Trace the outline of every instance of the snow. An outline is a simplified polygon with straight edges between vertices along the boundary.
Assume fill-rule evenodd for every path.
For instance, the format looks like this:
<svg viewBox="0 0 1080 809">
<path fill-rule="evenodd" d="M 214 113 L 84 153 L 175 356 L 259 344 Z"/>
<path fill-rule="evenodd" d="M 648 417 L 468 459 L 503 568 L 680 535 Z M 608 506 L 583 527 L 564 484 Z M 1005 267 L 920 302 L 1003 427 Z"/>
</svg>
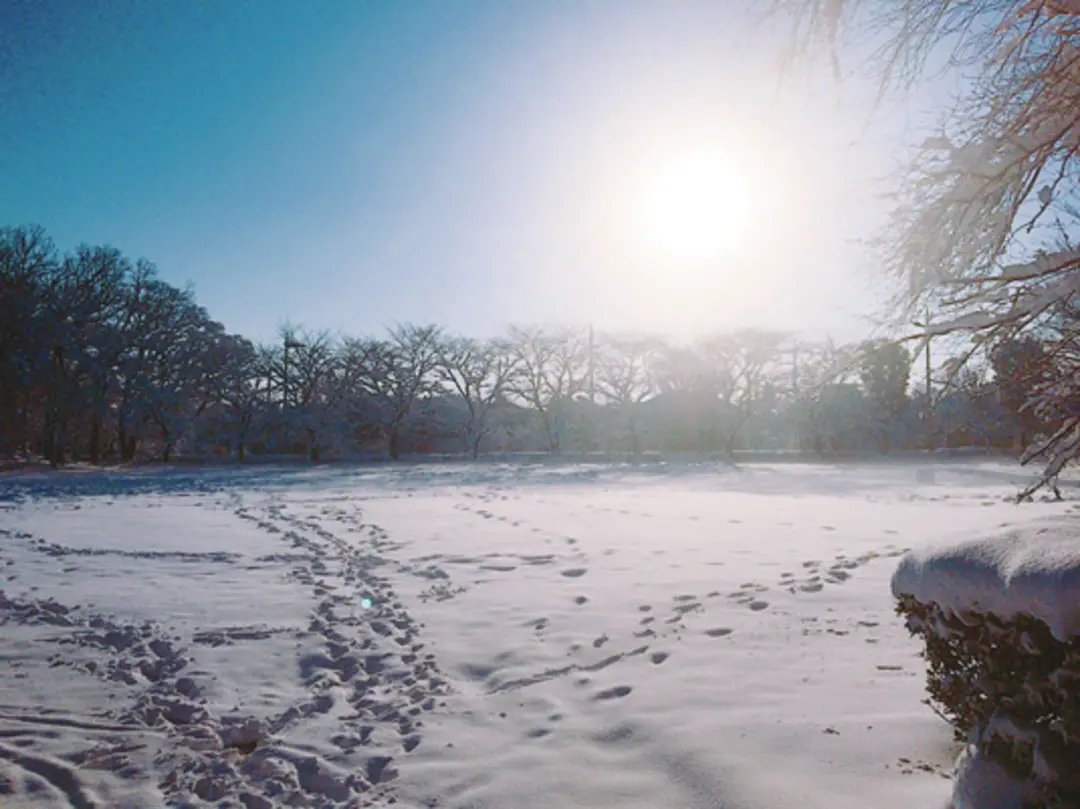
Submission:
<svg viewBox="0 0 1080 809">
<path fill-rule="evenodd" d="M 924 548 L 905 558 L 898 567 L 891 584 L 894 595 L 908 594 L 923 603 L 935 603 L 952 613 L 991 612 L 1006 621 L 1024 613 L 1047 624 L 1056 638 L 1066 643 L 1080 634 L 1080 519 L 1070 514 L 997 530 L 986 537 L 949 542 Z"/>
<path fill-rule="evenodd" d="M 956 784 L 953 797 L 953 809 L 1022 809 L 1026 802 L 1036 796 L 1030 784 L 1018 781 L 1010 775 L 998 764 L 981 756 L 976 745 L 970 745 L 962 753 L 957 763 L 955 774 Z"/>
<path fill-rule="evenodd" d="M 961 315 L 944 322 L 932 324 L 921 333 L 933 336 L 943 336 L 959 330 L 978 330 L 987 328 L 1003 322 L 1003 316 L 990 312 L 976 311 Z"/>
<path fill-rule="evenodd" d="M 920 647 L 896 617 L 888 584 L 898 558 L 948 529 L 982 536 L 1005 521 L 1020 527 L 1070 512 L 1069 503 L 1012 504 L 1011 497 L 1028 476 L 1004 462 L 926 462 L 885 464 L 454 464 L 369 467 L 15 475 L 0 481 L 0 805 L 24 807 L 345 807 L 395 802 L 400 807 L 571 806 L 882 809 L 945 805 L 956 748 L 948 727 L 926 707 Z"/>
</svg>

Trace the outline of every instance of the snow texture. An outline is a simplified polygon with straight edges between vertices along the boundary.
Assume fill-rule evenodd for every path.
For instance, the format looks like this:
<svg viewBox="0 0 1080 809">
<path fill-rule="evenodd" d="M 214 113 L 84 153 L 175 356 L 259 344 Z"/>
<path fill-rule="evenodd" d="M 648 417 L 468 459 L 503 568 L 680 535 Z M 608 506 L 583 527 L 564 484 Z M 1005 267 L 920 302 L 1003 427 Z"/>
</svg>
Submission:
<svg viewBox="0 0 1080 809">
<path fill-rule="evenodd" d="M 1059 641 L 1066 642 L 1080 635 L 1080 518 L 1065 516 L 1000 530 L 987 537 L 942 543 L 913 553 L 903 559 L 893 576 L 892 589 L 895 596 L 908 595 L 923 603 L 934 603 L 946 610 L 961 615 L 966 612 L 992 613 L 1005 621 L 1023 613 L 1044 622 Z"/>
<path fill-rule="evenodd" d="M 975 745 L 969 745 L 958 759 L 954 774 L 955 779 L 952 809 L 1023 809 L 1025 802 L 1036 796 L 1030 784 L 1016 780 L 995 762 L 982 756 Z"/>
<path fill-rule="evenodd" d="M 999 523 L 1068 512 L 1071 504 L 1042 501 L 1018 509 L 1009 499 L 1028 476 L 1009 464 L 942 461 L 888 464 L 471 464 L 0 476 L 0 806 L 24 809 L 143 809 L 166 806 L 229 809 L 396 807 L 624 807 L 628 809 L 845 809 L 931 807 L 947 804 L 954 748 L 949 727 L 926 708 L 920 645 L 896 618 L 887 584 L 896 560 L 946 525 L 980 535 Z"/>
</svg>

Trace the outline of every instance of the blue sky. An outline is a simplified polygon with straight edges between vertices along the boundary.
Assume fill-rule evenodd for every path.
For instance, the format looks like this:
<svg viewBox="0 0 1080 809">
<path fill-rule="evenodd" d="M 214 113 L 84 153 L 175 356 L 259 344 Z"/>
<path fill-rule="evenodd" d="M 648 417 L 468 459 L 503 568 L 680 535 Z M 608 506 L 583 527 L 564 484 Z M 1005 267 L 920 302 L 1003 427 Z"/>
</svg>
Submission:
<svg viewBox="0 0 1080 809">
<path fill-rule="evenodd" d="M 269 339 L 283 320 L 360 335 L 397 321 L 438 322 L 456 331 L 487 336 L 515 323 L 595 323 L 601 328 L 690 333 L 754 325 L 856 335 L 874 294 L 850 238 L 869 234 L 881 213 L 871 197 L 874 177 L 887 169 L 894 130 L 866 122 L 865 88 L 799 76 L 776 90 L 777 39 L 733 3 L 578 0 L 474 0 L 394 3 L 359 0 L 269 0 L 151 3 L 134 0 L 0 1 L 0 224 L 43 224 L 63 249 L 83 242 L 115 244 L 131 256 L 151 258 L 170 282 L 194 282 L 200 302 L 232 331 Z M 655 162 L 701 143 L 753 172 L 756 212 L 742 245 L 713 266 L 688 268 L 645 249 L 626 202 Z"/>
</svg>

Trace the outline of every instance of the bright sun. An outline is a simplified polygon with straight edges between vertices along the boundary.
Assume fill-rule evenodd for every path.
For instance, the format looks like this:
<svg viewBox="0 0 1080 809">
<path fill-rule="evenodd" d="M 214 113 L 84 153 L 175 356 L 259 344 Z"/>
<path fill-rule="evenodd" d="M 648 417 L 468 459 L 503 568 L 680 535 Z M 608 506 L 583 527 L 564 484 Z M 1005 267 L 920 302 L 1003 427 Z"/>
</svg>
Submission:
<svg viewBox="0 0 1080 809">
<path fill-rule="evenodd" d="M 702 152 L 687 152 L 668 161 L 646 182 L 641 199 L 641 217 L 646 236 L 656 249 L 669 257 L 693 261 L 715 259 L 728 250 L 744 235 L 748 216 L 748 190 L 742 177 L 735 167 L 717 156 Z"/>
</svg>

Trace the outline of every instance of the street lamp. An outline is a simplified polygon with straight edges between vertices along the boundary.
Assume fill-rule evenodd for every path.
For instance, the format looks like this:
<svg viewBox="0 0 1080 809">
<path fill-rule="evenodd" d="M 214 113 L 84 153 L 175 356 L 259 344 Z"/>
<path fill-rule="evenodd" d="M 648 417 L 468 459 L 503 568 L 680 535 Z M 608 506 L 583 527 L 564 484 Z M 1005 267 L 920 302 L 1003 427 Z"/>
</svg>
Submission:
<svg viewBox="0 0 1080 809">
<path fill-rule="evenodd" d="M 284 337 L 284 344 L 283 371 L 283 407 L 288 408 L 288 360 L 290 348 L 302 348 L 306 345 L 289 337 Z"/>
</svg>

